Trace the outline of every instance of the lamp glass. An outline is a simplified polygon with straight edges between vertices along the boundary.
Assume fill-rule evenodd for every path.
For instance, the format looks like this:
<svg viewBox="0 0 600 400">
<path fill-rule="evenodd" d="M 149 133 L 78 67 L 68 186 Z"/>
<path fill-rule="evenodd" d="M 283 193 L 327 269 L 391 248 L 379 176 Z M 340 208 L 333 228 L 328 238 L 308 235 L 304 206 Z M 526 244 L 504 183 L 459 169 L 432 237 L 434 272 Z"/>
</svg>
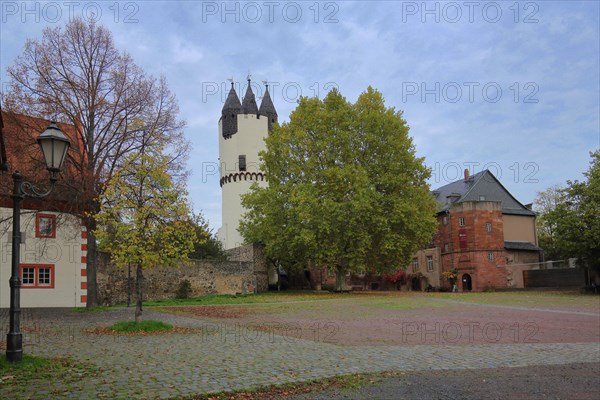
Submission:
<svg viewBox="0 0 600 400">
<path fill-rule="evenodd" d="M 70 144 L 68 140 L 62 132 L 53 121 L 48 128 L 41 134 L 37 140 L 43 153 L 47 168 L 50 172 L 57 172 L 61 169 L 67 154 Z"/>
</svg>

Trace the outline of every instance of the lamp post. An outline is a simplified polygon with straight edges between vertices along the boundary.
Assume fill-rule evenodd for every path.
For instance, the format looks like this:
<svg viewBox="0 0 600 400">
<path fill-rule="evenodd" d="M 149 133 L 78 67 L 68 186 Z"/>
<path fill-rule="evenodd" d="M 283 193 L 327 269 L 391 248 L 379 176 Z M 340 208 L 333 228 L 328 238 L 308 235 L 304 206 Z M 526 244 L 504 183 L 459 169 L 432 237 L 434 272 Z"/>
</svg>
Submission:
<svg viewBox="0 0 600 400">
<path fill-rule="evenodd" d="M 46 192 L 39 191 L 32 183 L 24 181 L 22 175 L 16 170 L 12 176 L 14 185 L 13 190 L 13 217 L 12 258 L 10 285 L 9 331 L 7 335 L 6 357 L 8 361 L 13 362 L 21 361 L 23 356 L 22 337 L 20 330 L 20 318 L 21 314 L 20 303 L 20 290 L 21 286 L 20 269 L 20 245 L 21 241 L 20 222 L 21 205 L 25 197 L 42 198 L 51 193 L 57 180 L 57 175 L 60 171 L 70 145 L 69 141 L 53 120 L 43 133 L 36 139 L 43 153 L 47 168 L 50 173 L 50 186 Z"/>
</svg>

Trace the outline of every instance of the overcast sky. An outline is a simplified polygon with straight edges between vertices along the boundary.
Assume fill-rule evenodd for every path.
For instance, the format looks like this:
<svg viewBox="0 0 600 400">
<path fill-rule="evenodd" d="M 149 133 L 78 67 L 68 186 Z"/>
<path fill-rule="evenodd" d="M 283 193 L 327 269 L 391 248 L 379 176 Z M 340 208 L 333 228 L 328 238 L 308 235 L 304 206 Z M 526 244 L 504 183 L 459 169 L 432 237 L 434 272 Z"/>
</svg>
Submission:
<svg viewBox="0 0 600 400">
<path fill-rule="evenodd" d="M 600 65 L 599 1 L 462 2 L 362 1 L 307 2 L 265 1 L 250 2 L 174 1 L 86 2 L 29 2 L 1 0 L 0 57 L 2 83 L 6 82 L 6 69 L 23 49 L 26 38 L 39 38 L 44 27 L 64 25 L 72 15 L 93 18 L 111 29 L 119 49 L 129 52 L 140 66 L 156 76 L 164 74 L 178 99 L 182 118 L 187 121 L 186 135 L 194 144 L 188 167 L 193 171 L 188 187 L 195 210 L 203 212 L 215 229 L 221 225 L 221 193 L 215 168 L 218 162 L 218 122 L 228 86 L 227 79 L 233 77 L 241 96 L 248 71 L 256 83 L 255 92 L 260 102 L 263 79 L 271 83 L 271 94 L 281 121 L 287 121 L 299 95 L 322 97 L 334 85 L 352 102 L 370 85 L 382 91 L 388 105 L 404 111 L 418 153 L 433 170 L 432 189 L 460 178 L 467 167 L 474 173 L 488 167 L 523 204 L 533 201 L 537 192 L 570 179 L 581 179 L 590 162 L 589 153 L 600 146 Z"/>
</svg>

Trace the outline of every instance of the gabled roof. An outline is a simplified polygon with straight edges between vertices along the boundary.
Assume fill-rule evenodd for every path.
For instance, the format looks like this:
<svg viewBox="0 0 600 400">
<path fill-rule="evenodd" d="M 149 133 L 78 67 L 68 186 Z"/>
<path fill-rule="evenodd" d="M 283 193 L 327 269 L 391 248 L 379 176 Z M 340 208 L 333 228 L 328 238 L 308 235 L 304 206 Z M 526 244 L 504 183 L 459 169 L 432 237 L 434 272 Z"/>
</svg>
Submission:
<svg viewBox="0 0 600 400">
<path fill-rule="evenodd" d="M 4 125 L 1 108 L 0 106 L 0 171 L 6 171 L 8 168 L 5 145 L 4 136 Z"/>
<path fill-rule="evenodd" d="M 37 142 L 38 136 L 46 130 L 51 121 L 44 119 L 10 112 L 0 111 L 0 119 L 2 123 L 2 137 L 6 154 L 7 168 L 10 173 L 0 173 L 0 207 L 13 202 L 7 194 L 12 192 L 12 183 L 11 174 L 18 171 L 23 175 L 24 179 L 35 184 L 40 183 L 44 188 L 48 181 L 48 174 L 42 152 Z M 49 204 L 53 201 L 63 201 L 72 200 L 71 193 L 66 190 L 66 180 L 70 184 L 81 179 L 81 173 L 74 164 L 73 160 L 86 160 L 85 150 L 81 142 L 81 136 L 76 126 L 71 124 L 58 123 L 58 126 L 71 143 L 62 173 L 64 177 L 57 184 L 57 188 L 48 199 L 41 201 L 37 200 L 25 201 L 23 208 L 31 208 L 30 203 L 34 202 L 36 208 Z M 56 208 L 61 208 L 55 204 L 52 205 Z"/>
<path fill-rule="evenodd" d="M 500 182 L 489 170 L 484 170 L 467 178 L 456 181 L 431 191 L 438 203 L 438 212 L 446 211 L 455 203 L 459 203 L 469 201 L 500 201 L 502 204 L 502 212 L 505 214 L 512 214 L 536 216 L 535 212 L 526 207 L 515 198 Z"/>
</svg>

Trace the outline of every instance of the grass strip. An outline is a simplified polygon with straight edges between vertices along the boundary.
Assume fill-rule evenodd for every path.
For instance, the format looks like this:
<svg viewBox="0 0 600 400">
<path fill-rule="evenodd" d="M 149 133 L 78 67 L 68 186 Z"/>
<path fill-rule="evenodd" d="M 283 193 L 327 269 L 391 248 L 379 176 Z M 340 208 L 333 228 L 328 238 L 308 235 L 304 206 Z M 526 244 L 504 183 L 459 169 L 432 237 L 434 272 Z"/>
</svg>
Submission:
<svg viewBox="0 0 600 400">
<path fill-rule="evenodd" d="M 87 364 L 68 358 L 47 358 L 25 354 L 20 362 L 9 362 L 5 356 L 0 357 L 0 388 L 6 389 L 17 390 L 21 388 L 26 388 L 32 381 L 59 381 L 67 383 L 75 382 L 79 381 L 85 377 L 97 373 L 97 368 Z"/>
<path fill-rule="evenodd" d="M 120 321 L 113 324 L 108 329 L 112 331 L 126 333 L 135 333 L 142 332 L 146 333 L 155 332 L 165 332 L 173 330 L 173 325 L 161 321 L 153 320 L 143 320 L 139 322 L 133 321 Z"/>
<path fill-rule="evenodd" d="M 236 391 L 211 393 L 181 398 L 187 400 L 267 400 L 284 398 L 289 396 L 315 392 L 325 390 L 359 389 L 365 386 L 377 383 L 389 377 L 400 376 L 406 373 L 391 371 L 393 372 L 370 373 L 342 375 L 333 377 L 301 382 L 255 388 Z"/>
</svg>

